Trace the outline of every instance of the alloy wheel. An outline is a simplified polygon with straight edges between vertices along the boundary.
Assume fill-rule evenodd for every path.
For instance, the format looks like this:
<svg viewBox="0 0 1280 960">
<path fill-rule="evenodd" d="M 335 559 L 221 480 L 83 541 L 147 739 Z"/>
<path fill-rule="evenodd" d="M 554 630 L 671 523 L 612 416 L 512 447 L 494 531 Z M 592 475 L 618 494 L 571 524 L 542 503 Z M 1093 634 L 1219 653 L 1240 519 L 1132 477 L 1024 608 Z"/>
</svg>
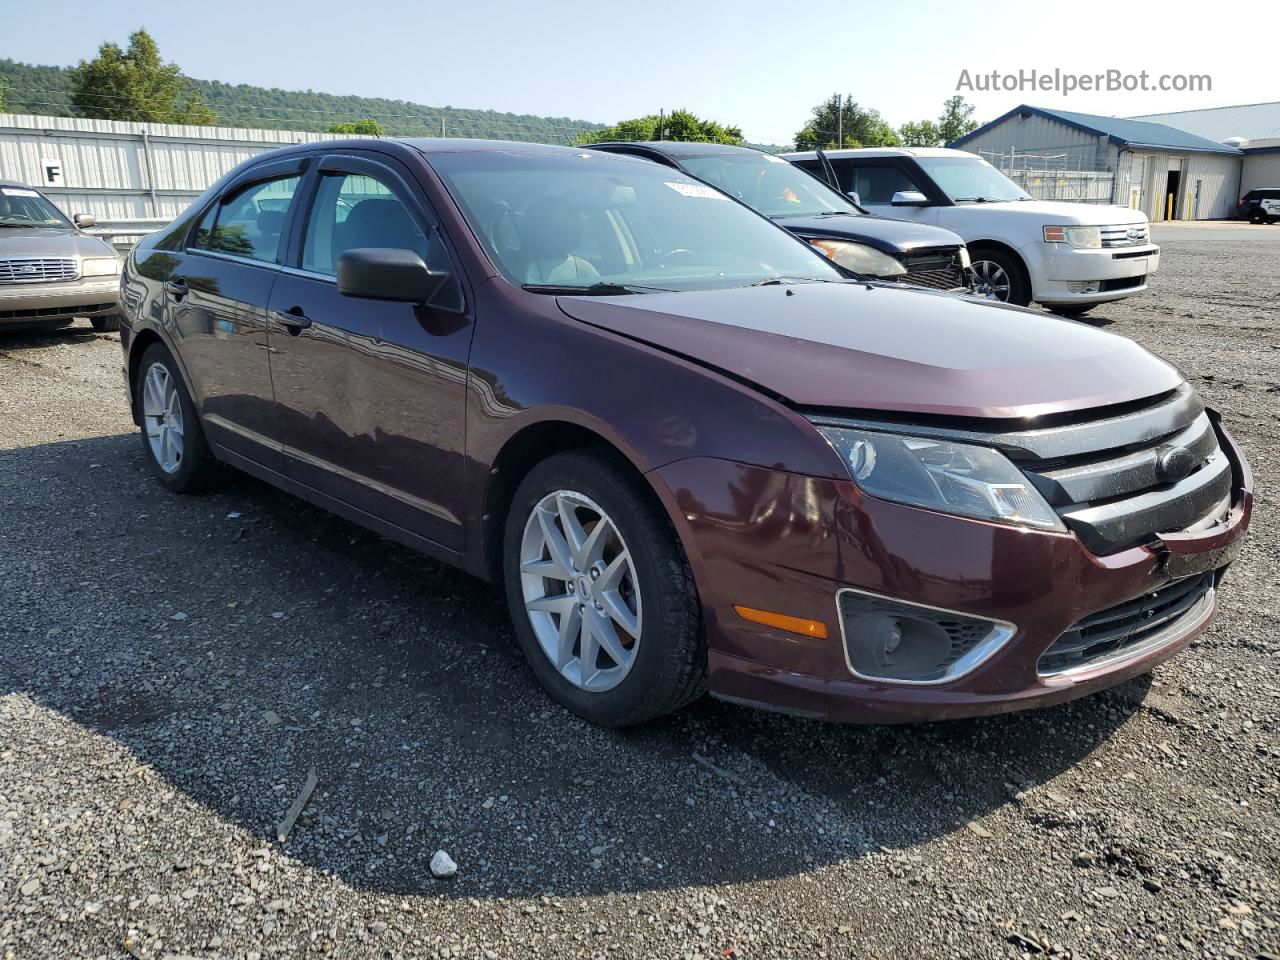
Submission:
<svg viewBox="0 0 1280 960">
<path fill-rule="evenodd" d="M 183 455 L 183 433 L 184 427 L 181 403 L 175 382 L 168 369 L 162 363 L 153 363 L 148 369 L 144 377 L 142 399 L 144 426 L 152 454 L 157 464 L 165 474 L 174 474 L 180 469 Z"/>
<path fill-rule="evenodd" d="M 633 559 L 614 521 L 590 498 L 572 490 L 556 490 L 542 498 L 527 517 L 520 549 L 521 586 L 526 612 L 541 650 L 562 677 L 579 689 L 597 693 L 610 690 L 623 681 L 636 661 L 642 630 L 642 601 Z"/>
<path fill-rule="evenodd" d="M 978 260 L 971 264 L 972 281 L 971 286 L 973 294 L 994 301 L 1007 302 L 1010 296 L 1011 282 L 1009 275 L 999 264 L 988 260 Z"/>
</svg>

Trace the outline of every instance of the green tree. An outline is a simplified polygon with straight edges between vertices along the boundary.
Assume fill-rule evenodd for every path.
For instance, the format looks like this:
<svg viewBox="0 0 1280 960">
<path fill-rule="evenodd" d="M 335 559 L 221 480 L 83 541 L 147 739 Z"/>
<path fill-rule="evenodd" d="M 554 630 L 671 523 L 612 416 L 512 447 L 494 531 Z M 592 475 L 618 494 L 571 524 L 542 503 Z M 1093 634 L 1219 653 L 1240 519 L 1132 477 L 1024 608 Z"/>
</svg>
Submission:
<svg viewBox="0 0 1280 960">
<path fill-rule="evenodd" d="M 338 134 L 350 134 L 369 135 L 379 137 L 384 136 L 384 129 L 381 123 L 371 118 L 363 118 L 353 122 L 345 122 L 335 123 L 329 126 L 328 132 Z"/>
<path fill-rule="evenodd" d="M 72 84 L 71 103 L 82 117 L 131 121 L 209 125 L 216 123 L 216 117 L 208 103 L 183 75 L 177 64 L 163 62 L 154 39 L 144 30 L 140 29 L 129 36 L 129 47 L 123 51 L 115 43 L 105 42 L 100 46 L 97 57 L 91 61 L 83 61 L 70 71 Z"/>
<path fill-rule="evenodd" d="M 965 101 L 963 97 L 957 94 L 944 101 L 943 109 L 938 121 L 938 131 L 943 144 L 948 144 L 976 129 L 980 125 L 972 117 L 976 108 Z"/>
<path fill-rule="evenodd" d="M 932 120 L 924 120 L 916 122 L 909 122 L 900 127 L 898 132 L 903 146 L 912 147 L 935 147 L 943 145 L 944 141 L 940 133 L 938 125 Z"/>
<path fill-rule="evenodd" d="M 617 140 L 626 141 L 668 140 L 718 143 L 736 145 L 744 143 L 741 128 L 724 125 L 714 121 L 701 119 L 687 110 L 678 109 L 665 116 L 653 114 L 620 122 L 612 127 L 580 133 L 573 141 L 576 146 Z"/>
<path fill-rule="evenodd" d="M 0 112 L 7 112 L 7 103 L 8 83 L 6 79 L 0 76 Z"/>
<path fill-rule="evenodd" d="M 862 107 L 848 95 L 833 94 L 812 109 L 810 120 L 795 136 L 796 150 L 810 150 L 818 148 L 894 146 L 901 142 L 897 134 L 876 110 Z"/>
</svg>

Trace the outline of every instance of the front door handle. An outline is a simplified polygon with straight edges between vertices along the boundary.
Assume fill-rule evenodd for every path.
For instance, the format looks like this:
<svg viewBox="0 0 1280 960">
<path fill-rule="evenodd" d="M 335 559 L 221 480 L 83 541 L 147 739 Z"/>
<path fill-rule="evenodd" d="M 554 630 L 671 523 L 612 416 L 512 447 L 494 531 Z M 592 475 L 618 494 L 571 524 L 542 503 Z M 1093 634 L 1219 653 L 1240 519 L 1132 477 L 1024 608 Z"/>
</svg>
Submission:
<svg viewBox="0 0 1280 960">
<path fill-rule="evenodd" d="M 301 307 L 295 306 L 286 311 L 273 311 L 272 315 L 275 321 L 285 328 L 286 332 L 296 337 L 302 330 L 310 327 L 313 321 L 304 314 Z"/>
<path fill-rule="evenodd" d="M 180 301 L 186 296 L 189 291 L 188 283 L 182 277 L 174 277 L 164 282 L 163 286 L 165 291 L 170 297 L 176 301 Z"/>
</svg>

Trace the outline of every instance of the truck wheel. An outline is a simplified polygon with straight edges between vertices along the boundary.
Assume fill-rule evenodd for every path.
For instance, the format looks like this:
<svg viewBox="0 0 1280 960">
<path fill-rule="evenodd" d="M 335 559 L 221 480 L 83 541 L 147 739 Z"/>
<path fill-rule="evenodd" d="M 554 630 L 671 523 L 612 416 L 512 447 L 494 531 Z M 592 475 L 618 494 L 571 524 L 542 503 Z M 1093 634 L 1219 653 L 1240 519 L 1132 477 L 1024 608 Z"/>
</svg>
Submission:
<svg viewBox="0 0 1280 960">
<path fill-rule="evenodd" d="M 161 483 L 173 492 L 189 493 L 211 488 L 222 478 L 223 470 L 208 446 L 196 410 L 173 357 L 164 345 L 156 342 L 145 350 L 138 367 L 134 385 L 136 409 L 142 414 L 141 437 L 146 460 Z"/>
<path fill-rule="evenodd" d="M 689 564 L 671 522 L 638 478 L 612 458 L 593 451 L 572 451 L 553 456 L 534 467 L 517 488 L 506 520 L 503 562 L 508 605 L 520 646 L 538 681 L 557 702 L 592 723 L 616 727 L 637 724 L 678 709 L 702 694 L 705 685 L 706 657 L 700 605 Z"/>
<path fill-rule="evenodd" d="M 991 248 L 971 249 L 972 261 L 970 271 L 972 280 L 971 289 L 974 295 L 998 302 L 1026 306 L 1030 301 L 1030 285 L 1023 266 L 1015 257 L 1000 250 Z"/>
<path fill-rule="evenodd" d="M 109 314 L 89 318 L 93 329 L 98 332 L 111 332 L 120 330 L 120 318 L 118 314 Z"/>
</svg>

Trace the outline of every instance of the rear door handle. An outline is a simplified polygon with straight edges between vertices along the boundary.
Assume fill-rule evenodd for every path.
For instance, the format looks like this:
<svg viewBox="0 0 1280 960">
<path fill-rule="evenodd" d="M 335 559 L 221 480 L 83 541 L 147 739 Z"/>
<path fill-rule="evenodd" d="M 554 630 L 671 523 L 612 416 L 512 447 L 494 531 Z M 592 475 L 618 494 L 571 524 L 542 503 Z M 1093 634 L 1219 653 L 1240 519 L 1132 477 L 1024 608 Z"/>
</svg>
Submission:
<svg viewBox="0 0 1280 960">
<path fill-rule="evenodd" d="M 165 291 L 170 297 L 176 301 L 180 301 L 190 291 L 187 282 L 182 277 L 176 277 L 164 282 L 163 286 Z"/>
<path fill-rule="evenodd" d="M 312 324 L 312 320 L 305 315 L 300 307 L 295 306 L 286 311 L 273 311 L 272 315 L 276 322 L 283 326 L 290 335 L 296 336 L 304 329 L 309 328 Z"/>
</svg>

